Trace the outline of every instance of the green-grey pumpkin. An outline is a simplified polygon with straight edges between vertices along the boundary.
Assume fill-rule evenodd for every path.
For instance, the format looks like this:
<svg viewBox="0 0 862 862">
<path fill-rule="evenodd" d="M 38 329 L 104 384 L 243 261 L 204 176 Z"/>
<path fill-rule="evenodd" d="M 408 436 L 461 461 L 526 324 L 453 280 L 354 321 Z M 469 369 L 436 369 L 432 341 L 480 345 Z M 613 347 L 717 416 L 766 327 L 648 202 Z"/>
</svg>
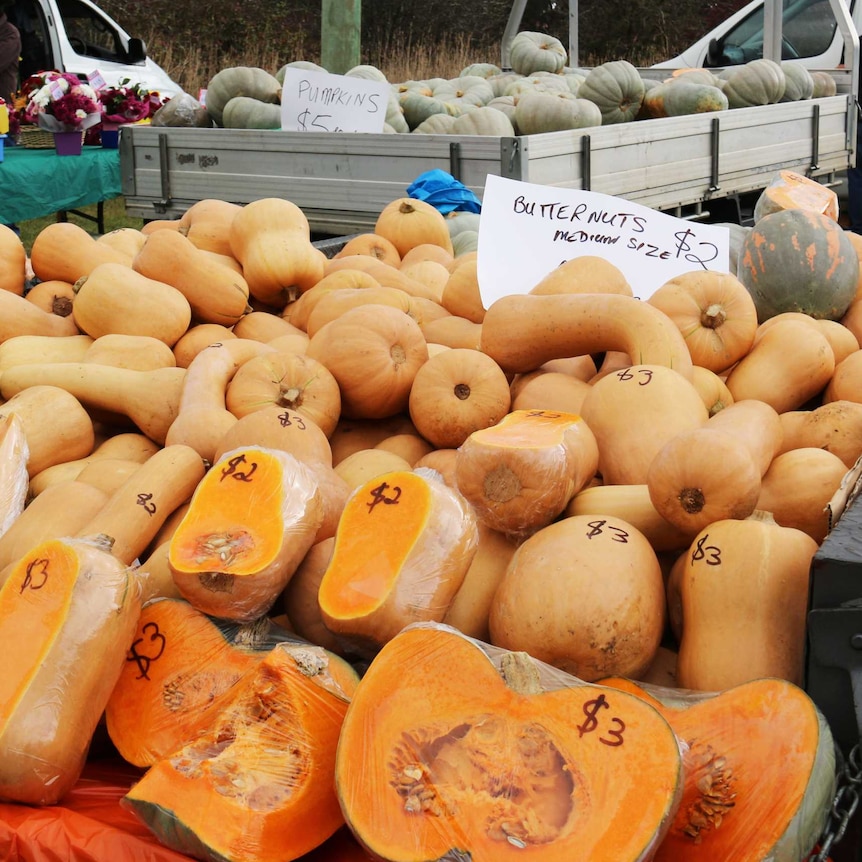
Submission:
<svg viewBox="0 0 862 862">
<path fill-rule="evenodd" d="M 510 62 L 512 70 L 521 75 L 528 76 L 540 71 L 559 72 L 566 66 L 567 56 L 567 51 L 560 40 L 550 35 L 533 31 L 521 31 L 515 35 L 510 46 Z"/>
<path fill-rule="evenodd" d="M 215 123 L 219 126 L 223 125 L 222 114 L 225 106 L 230 99 L 239 96 L 244 96 L 276 104 L 280 103 L 281 95 L 281 84 L 276 77 L 259 67 L 236 66 L 223 69 L 216 73 L 208 83 L 206 98 L 206 108 Z"/>
<path fill-rule="evenodd" d="M 758 106 L 777 103 L 782 99 L 786 85 L 785 74 L 780 64 L 766 57 L 750 61 L 732 72 L 726 79 L 724 90 L 731 108 Z"/>
<path fill-rule="evenodd" d="M 281 128 L 281 105 L 269 103 L 245 96 L 236 96 L 228 101 L 223 110 L 223 128 L 273 130 Z"/>
<path fill-rule="evenodd" d="M 633 121 L 640 110 L 645 90 L 644 82 L 637 68 L 624 59 L 604 63 L 592 69 L 578 90 L 578 97 L 595 102 L 601 113 L 603 125 Z"/>
</svg>

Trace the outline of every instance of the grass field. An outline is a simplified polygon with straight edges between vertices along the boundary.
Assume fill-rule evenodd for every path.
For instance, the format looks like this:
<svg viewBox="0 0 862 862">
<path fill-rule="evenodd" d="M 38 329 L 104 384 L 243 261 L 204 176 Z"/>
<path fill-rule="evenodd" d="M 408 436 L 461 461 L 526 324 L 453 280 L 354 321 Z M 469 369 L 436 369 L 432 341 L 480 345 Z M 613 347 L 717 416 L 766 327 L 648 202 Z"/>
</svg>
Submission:
<svg viewBox="0 0 862 862">
<path fill-rule="evenodd" d="M 143 219 L 127 216 L 123 197 L 119 197 L 105 202 L 103 214 L 104 214 L 105 232 L 124 227 L 142 228 Z M 22 241 L 29 255 L 34 239 L 45 226 L 56 220 L 55 214 L 19 223 Z M 70 213 L 67 220 L 80 226 L 94 235 L 98 235 L 97 226 L 95 221 Z M 98 205 L 94 204 L 86 207 L 82 207 L 80 211 L 86 213 L 95 219 Z"/>
</svg>

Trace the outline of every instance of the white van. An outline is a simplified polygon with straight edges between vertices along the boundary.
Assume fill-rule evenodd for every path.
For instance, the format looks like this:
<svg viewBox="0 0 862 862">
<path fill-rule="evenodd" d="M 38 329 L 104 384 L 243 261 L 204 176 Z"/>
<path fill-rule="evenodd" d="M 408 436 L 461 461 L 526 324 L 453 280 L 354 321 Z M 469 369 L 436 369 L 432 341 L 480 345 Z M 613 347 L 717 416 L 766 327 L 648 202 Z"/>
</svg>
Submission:
<svg viewBox="0 0 862 862">
<path fill-rule="evenodd" d="M 844 62 L 844 44 L 830 0 L 784 0 L 781 24 L 781 59 L 786 60 L 798 60 L 811 69 L 835 69 Z M 655 68 L 721 67 L 742 64 L 764 56 L 764 0 L 754 0 L 732 15 L 676 57 L 656 64 Z M 847 0 L 847 6 L 858 33 L 862 22 L 862 0 Z"/>
<path fill-rule="evenodd" d="M 97 70 L 108 85 L 116 85 L 123 77 L 165 97 L 175 96 L 183 90 L 173 79 L 147 55 L 143 41 L 126 33 L 117 22 L 89 0 L 15 0 L 14 4 L 6 9 L 8 19 L 21 31 L 22 55 L 19 70 L 21 80 L 36 72 L 54 69 L 74 74 L 84 79 Z"/>
</svg>

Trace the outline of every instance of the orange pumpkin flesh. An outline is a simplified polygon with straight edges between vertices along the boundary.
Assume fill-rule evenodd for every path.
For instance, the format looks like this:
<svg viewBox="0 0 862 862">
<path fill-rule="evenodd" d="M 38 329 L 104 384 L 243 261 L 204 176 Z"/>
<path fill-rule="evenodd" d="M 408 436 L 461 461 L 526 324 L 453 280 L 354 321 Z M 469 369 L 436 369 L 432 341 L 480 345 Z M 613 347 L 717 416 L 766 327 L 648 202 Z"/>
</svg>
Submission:
<svg viewBox="0 0 862 862">
<path fill-rule="evenodd" d="M 657 711 L 627 694 L 584 684 L 543 692 L 541 685 L 516 683 L 510 670 L 539 670 L 524 654 L 500 656 L 508 683 L 479 645 L 453 629 L 434 625 L 410 627 L 388 643 L 372 662 L 353 698 L 343 725 L 336 758 L 336 785 L 347 825 L 375 858 L 395 862 L 469 858 L 475 862 L 504 862 L 533 858 L 548 862 L 581 859 L 597 862 L 621 862 L 646 858 L 676 808 L 681 759 L 675 737 Z"/>
<path fill-rule="evenodd" d="M 682 743 L 685 779 L 681 804 L 672 825 L 655 856 L 655 862 L 746 862 L 753 859 L 806 859 L 823 827 L 834 789 L 834 750 L 828 725 L 803 690 L 786 681 L 770 678 L 755 680 L 721 692 L 663 703 L 651 694 L 662 697 L 662 690 L 618 678 L 602 680 L 602 684 L 633 693 L 653 705 L 668 721 Z"/>
<path fill-rule="evenodd" d="M 330 660 L 320 647 L 276 645 L 244 679 L 211 726 L 195 740 L 154 765 L 122 800 L 168 847 L 204 859 L 241 859 L 245 862 L 289 862 L 320 845 L 343 824 L 333 782 L 336 743 L 352 690 L 345 691 L 329 671 Z"/>
<path fill-rule="evenodd" d="M 406 469 L 376 476 L 354 490 L 341 515 L 331 559 L 321 581 L 318 598 L 323 622 L 332 631 L 349 639 L 361 651 L 374 651 L 410 622 L 441 620 L 462 583 L 479 543 L 476 519 L 465 500 L 441 481 Z"/>
<path fill-rule="evenodd" d="M 239 625 L 211 618 L 181 599 L 161 599 L 150 603 L 143 609 L 120 676 L 106 707 L 107 730 L 114 745 L 126 761 L 140 767 L 150 766 L 192 739 L 210 723 L 232 693 L 233 686 L 279 642 L 296 639 L 264 618 L 256 623 Z"/>
<path fill-rule="evenodd" d="M 212 615 L 242 621 L 255 620 L 270 608 L 312 544 L 323 517 L 322 501 L 315 480 L 305 466 L 288 453 L 266 448 L 245 447 L 228 451 L 217 461 L 197 486 L 188 511 L 173 534 L 168 559 L 177 587 L 183 596 L 199 609 Z"/>
</svg>

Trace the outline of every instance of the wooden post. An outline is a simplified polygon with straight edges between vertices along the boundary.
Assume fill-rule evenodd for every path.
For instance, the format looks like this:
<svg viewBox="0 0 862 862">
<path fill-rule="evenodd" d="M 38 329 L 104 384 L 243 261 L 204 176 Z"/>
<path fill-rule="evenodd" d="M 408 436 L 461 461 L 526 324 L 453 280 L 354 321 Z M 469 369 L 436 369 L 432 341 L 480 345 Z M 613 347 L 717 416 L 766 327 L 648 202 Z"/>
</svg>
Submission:
<svg viewBox="0 0 862 862">
<path fill-rule="evenodd" d="M 321 64 L 327 71 L 337 74 L 343 74 L 360 63 L 361 9 L 361 0 L 322 0 L 321 35 Z"/>
</svg>

